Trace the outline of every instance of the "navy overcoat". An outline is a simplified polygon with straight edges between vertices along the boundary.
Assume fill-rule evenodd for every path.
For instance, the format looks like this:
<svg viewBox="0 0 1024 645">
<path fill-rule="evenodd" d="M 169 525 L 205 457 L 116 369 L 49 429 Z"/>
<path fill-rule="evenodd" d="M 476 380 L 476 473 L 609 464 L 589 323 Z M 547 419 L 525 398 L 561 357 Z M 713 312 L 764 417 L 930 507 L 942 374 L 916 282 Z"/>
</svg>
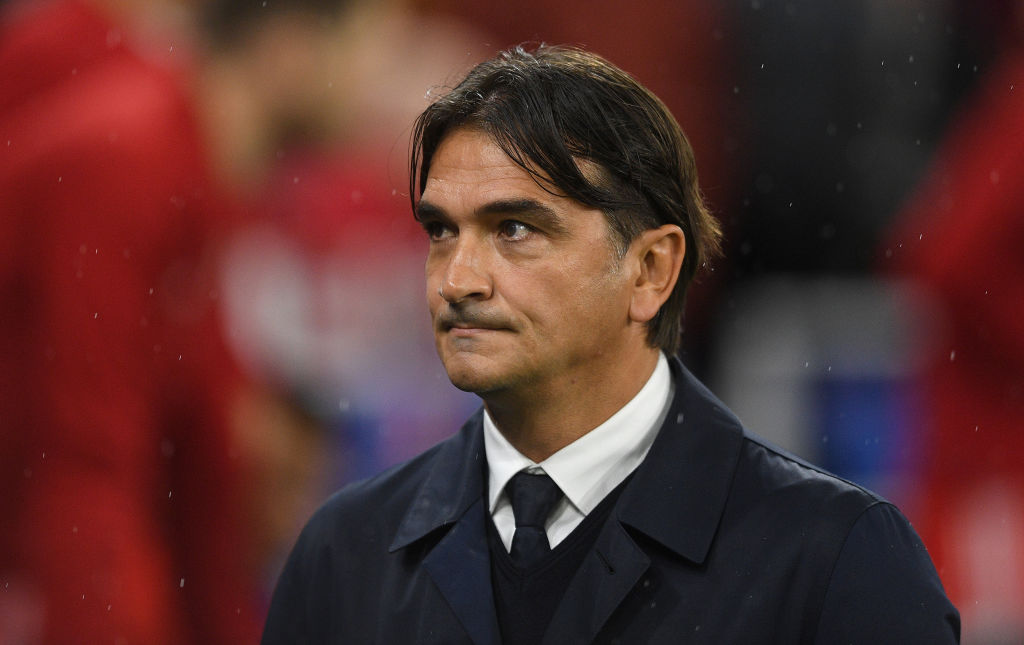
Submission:
<svg viewBox="0 0 1024 645">
<path fill-rule="evenodd" d="M 659 644 L 945 644 L 959 641 L 959 615 L 946 596 L 923 545 L 901 512 L 878 496 L 816 468 L 758 439 L 676 360 L 672 361 L 675 398 L 651 451 L 622 492 L 605 526 L 568 586 L 542 643 L 553 645 L 585 643 Z M 452 437 L 409 462 L 337 492 L 306 525 L 276 586 L 263 639 L 263 645 L 378 644 L 500 644 L 489 567 L 482 416 L 479 411 Z"/>
</svg>

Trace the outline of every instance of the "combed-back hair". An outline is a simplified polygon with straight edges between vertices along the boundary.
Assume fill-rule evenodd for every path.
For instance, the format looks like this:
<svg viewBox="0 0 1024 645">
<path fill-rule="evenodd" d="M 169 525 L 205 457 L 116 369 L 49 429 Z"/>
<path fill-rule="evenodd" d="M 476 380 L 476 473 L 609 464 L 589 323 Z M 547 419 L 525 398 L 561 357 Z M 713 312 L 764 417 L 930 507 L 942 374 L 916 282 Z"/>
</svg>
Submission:
<svg viewBox="0 0 1024 645">
<path fill-rule="evenodd" d="M 612 241 L 620 256 L 641 232 L 667 224 L 679 225 L 685 235 L 686 251 L 677 286 L 648 327 L 647 342 L 671 355 L 679 349 L 686 292 L 699 267 L 720 252 L 720 227 L 706 206 L 699 189 L 694 154 L 686 136 L 663 102 L 628 74 L 596 54 L 575 48 L 540 45 L 531 51 L 520 45 L 476 66 L 455 88 L 441 96 L 418 117 L 414 127 L 410 158 L 410 197 L 414 211 L 426 184 L 433 157 L 444 138 L 455 128 L 468 127 L 483 130 L 513 161 L 528 172 L 549 192 L 562 194 L 604 213 L 610 226 Z"/>
</svg>

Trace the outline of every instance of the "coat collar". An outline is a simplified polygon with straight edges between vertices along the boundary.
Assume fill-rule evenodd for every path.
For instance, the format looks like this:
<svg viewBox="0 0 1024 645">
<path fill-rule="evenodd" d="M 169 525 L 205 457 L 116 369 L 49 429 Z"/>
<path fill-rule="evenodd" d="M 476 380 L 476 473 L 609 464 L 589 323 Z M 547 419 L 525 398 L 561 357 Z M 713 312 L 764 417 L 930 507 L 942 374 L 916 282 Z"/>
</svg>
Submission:
<svg viewBox="0 0 1024 645">
<path fill-rule="evenodd" d="M 670 362 L 675 390 L 672 404 L 651 450 L 618 501 L 616 513 L 620 521 L 695 563 L 704 562 L 722 514 L 739 457 L 743 434 L 741 422 L 674 357 Z M 410 544 L 439 528 L 455 524 L 473 504 L 482 498 L 485 479 L 485 460 L 482 433 L 482 410 L 478 410 L 452 438 L 441 444 L 432 468 L 411 504 L 389 549 L 393 552 Z"/>
<path fill-rule="evenodd" d="M 706 558 L 724 510 L 740 455 L 744 434 L 739 420 L 699 381 L 675 357 L 671 362 L 675 392 L 668 414 L 647 458 L 638 469 L 617 503 L 617 515 L 620 521 L 698 565 Z"/>
<path fill-rule="evenodd" d="M 474 503 L 481 500 L 484 486 L 485 460 L 482 430 L 482 408 L 469 418 L 456 435 L 440 444 L 431 469 L 410 505 L 390 547 L 388 552 L 394 552 L 422 538 L 437 529 L 455 524 Z"/>
</svg>

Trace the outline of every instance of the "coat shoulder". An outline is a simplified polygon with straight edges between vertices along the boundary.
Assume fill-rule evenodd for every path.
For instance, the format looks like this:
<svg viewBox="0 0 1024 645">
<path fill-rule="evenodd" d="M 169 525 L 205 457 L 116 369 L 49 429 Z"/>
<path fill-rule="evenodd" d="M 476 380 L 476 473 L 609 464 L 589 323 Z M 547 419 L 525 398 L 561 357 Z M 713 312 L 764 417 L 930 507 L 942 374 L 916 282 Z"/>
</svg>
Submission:
<svg viewBox="0 0 1024 645">
<path fill-rule="evenodd" d="M 370 478 L 350 483 L 332 494 L 311 516 L 303 532 L 305 539 L 321 543 L 340 539 L 352 535 L 354 527 L 363 527 L 363 532 L 390 528 L 389 534 L 393 534 L 415 496 L 431 472 L 438 454 L 450 440 L 436 445 L 410 460 L 394 466 Z"/>
<path fill-rule="evenodd" d="M 878 504 L 889 504 L 886 500 L 872 491 L 812 464 L 764 440 L 744 429 L 743 443 L 733 489 L 733 501 L 745 500 L 767 506 L 785 517 L 797 514 L 807 519 L 818 519 L 822 521 L 844 521 L 848 529 L 863 512 Z"/>
</svg>

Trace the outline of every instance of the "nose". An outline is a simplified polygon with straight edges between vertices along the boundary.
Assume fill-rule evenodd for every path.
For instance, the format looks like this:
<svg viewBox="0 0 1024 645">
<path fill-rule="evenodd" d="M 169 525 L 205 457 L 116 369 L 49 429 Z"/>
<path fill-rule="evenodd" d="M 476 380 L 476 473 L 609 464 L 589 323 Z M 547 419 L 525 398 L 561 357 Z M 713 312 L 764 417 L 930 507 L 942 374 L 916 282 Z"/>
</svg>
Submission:
<svg viewBox="0 0 1024 645">
<path fill-rule="evenodd" d="M 444 268 L 438 294 L 451 305 L 469 299 L 484 300 L 490 297 L 492 292 L 492 284 L 489 272 L 486 267 L 486 252 L 479 247 L 480 243 L 467 236 L 461 236 L 456 244 Z"/>
</svg>

